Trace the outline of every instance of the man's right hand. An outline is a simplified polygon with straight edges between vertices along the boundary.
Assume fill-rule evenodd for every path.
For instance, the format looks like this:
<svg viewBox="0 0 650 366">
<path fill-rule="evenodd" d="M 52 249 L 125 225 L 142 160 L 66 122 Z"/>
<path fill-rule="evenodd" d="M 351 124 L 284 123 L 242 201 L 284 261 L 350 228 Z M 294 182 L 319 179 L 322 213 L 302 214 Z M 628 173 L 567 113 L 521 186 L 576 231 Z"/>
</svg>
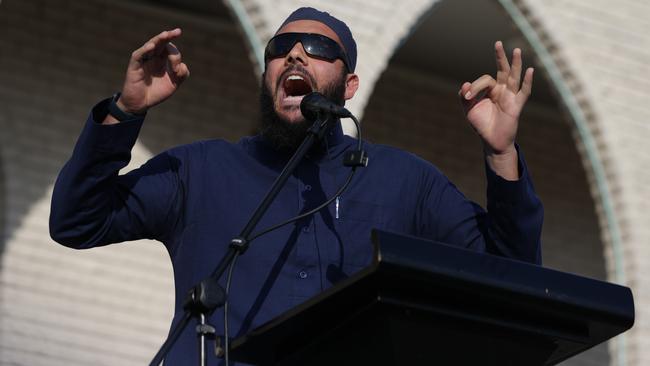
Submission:
<svg viewBox="0 0 650 366">
<path fill-rule="evenodd" d="M 161 103 L 172 95 L 189 75 L 189 70 L 186 64 L 182 62 L 179 50 L 170 42 L 181 35 L 181 29 L 177 28 L 169 31 L 164 31 L 148 41 L 141 47 L 132 53 L 128 66 L 125 80 L 121 95 L 116 105 L 125 112 L 133 114 L 143 114 L 151 107 Z M 119 122 L 109 114 L 103 122 L 105 124 L 113 124 Z"/>
</svg>

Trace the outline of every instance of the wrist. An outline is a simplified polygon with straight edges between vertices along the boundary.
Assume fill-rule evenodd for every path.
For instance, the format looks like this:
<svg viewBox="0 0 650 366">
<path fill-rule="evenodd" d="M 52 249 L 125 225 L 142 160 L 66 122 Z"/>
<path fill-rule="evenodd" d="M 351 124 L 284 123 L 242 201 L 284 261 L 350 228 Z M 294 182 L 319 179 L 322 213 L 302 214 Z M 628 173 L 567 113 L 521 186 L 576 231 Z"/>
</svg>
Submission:
<svg viewBox="0 0 650 366">
<path fill-rule="evenodd" d="M 140 111 L 136 111 L 131 109 L 124 105 L 120 97 L 122 93 L 116 93 L 112 98 L 109 105 L 109 115 L 113 117 L 116 121 L 122 122 L 128 120 L 141 118 L 146 115 L 146 110 Z"/>
<path fill-rule="evenodd" d="M 135 115 L 142 115 L 146 114 L 146 110 L 144 111 L 137 111 L 124 105 L 124 104 L 121 98 L 120 98 L 115 102 L 118 108 L 125 113 Z"/>
<path fill-rule="evenodd" d="M 518 153 L 514 144 L 512 146 L 498 152 L 486 146 L 484 149 L 487 163 L 490 168 L 498 175 L 507 180 L 514 181 L 518 180 L 520 175 L 518 164 Z"/>
<path fill-rule="evenodd" d="M 483 146 L 484 152 L 486 156 L 496 157 L 498 159 L 502 159 L 512 155 L 517 155 L 517 150 L 514 142 L 511 143 L 504 148 L 499 149 L 495 149 L 490 146 L 484 141 Z"/>
</svg>

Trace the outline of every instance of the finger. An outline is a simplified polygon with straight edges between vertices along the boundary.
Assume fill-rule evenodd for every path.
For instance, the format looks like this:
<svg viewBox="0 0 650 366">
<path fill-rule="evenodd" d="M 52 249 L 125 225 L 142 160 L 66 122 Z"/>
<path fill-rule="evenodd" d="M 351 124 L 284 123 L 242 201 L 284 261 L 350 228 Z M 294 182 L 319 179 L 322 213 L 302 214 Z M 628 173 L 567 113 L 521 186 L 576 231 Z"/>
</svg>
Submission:
<svg viewBox="0 0 650 366">
<path fill-rule="evenodd" d="M 164 31 L 152 38 L 148 41 L 141 47 L 133 52 L 131 56 L 131 61 L 142 61 L 146 62 L 148 58 L 155 54 L 159 53 L 158 49 L 162 44 L 163 46 L 170 40 L 176 38 L 181 35 L 181 28 L 176 28 L 170 31 Z"/>
<path fill-rule="evenodd" d="M 176 73 L 177 83 L 180 84 L 190 76 L 190 72 L 189 69 L 185 63 L 181 63 L 178 68 L 178 70 Z"/>
<path fill-rule="evenodd" d="M 141 47 L 132 52 L 131 57 L 129 64 L 130 68 L 136 67 L 140 67 L 141 61 L 149 54 L 154 50 L 155 44 L 151 42 L 147 42 Z"/>
<path fill-rule="evenodd" d="M 464 99 L 468 100 L 475 97 L 482 91 L 488 89 L 492 89 L 496 84 L 496 80 L 492 76 L 485 74 L 480 77 L 473 82 L 471 84 L 468 91 L 463 94 Z"/>
<path fill-rule="evenodd" d="M 176 80 L 179 84 L 186 79 L 189 75 L 189 69 L 186 64 L 183 63 L 180 51 L 178 49 L 173 43 L 169 42 L 166 47 L 166 51 L 168 55 L 169 64 L 172 71 Z"/>
<path fill-rule="evenodd" d="M 181 29 L 179 28 L 175 28 L 175 29 L 164 31 L 150 39 L 150 42 L 152 42 L 158 46 L 171 41 L 172 40 L 179 37 L 182 33 Z"/>
<path fill-rule="evenodd" d="M 464 82 L 461 86 L 461 87 L 458 93 L 459 97 L 461 97 L 465 95 L 469 90 L 470 92 L 471 83 L 467 82 Z"/>
<path fill-rule="evenodd" d="M 178 72 L 178 68 L 182 61 L 181 60 L 181 54 L 178 49 L 173 43 L 170 42 L 166 44 L 166 48 L 167 58 L 169 62 L 171 68 L 174 72 Z"/>
<path fill-rule="evenodd" d="M 522 61 L 521 49 L 516 48 L 513 50 L 512 63 L 511 70 L 510 71 L 507 84 L 509 89 L 515 92 L 515 93 L 519 91 L 520 81 L 521 79 Z"/>
<path fill-rule="evenodd" d="M 503 45 L 501 41 L 497 41 L 495 44 L 495 53 L 497 68 L 497 82 L 503 83 L 507 82 L 507 78 L 510 72 L 510 65 L 507 58 Z"/>
<path fill-rule="evenodd" d="M 172 40 L 180 36 L 182 32 L 180 28 L 174 28 L 176 29 L 161 32 L 161 33 L 155 36 L 148 41 L 155 44 L 155 48 L 153 52 L 154 55 L 160 55 L 164 52 L 166 52 L 166 44 Z"/>
<path fill-rule="evenodd" d="M 523 83 L 521 89 L 517 95 L 518 102 L 523 105 L 523 104 L 528 98 L 532 94 L 532 89 L 534 69 L 532 68 L 528 68 L 525 73 Z"/>
<path fill-rule="evenodd" d="M 476 80 L 472 83 L 465 83 L 461 88 L 461 93 L 463 93 L 461 99 L 463 109 L 466 114 L 487 95 L 487 92 L 493 88 L 496 84 L 496 80 L 489 75 L 483 75 Z M 466 91 L 462 89 L 467 89 Z"/>
</svg>

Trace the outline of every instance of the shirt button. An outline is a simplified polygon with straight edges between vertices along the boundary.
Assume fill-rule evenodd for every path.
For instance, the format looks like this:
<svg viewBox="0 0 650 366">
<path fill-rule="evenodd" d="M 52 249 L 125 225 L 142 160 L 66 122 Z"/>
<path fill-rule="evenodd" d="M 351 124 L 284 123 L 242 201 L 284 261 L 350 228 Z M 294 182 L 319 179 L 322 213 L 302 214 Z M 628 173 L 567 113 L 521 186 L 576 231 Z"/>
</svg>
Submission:
<svg viewBox="0 0 650 366">
<path fill-rule="evenodd" d="M 303 232 L 308 233 L 310 230 L 308 226 L 304 226 L 302 229 Z"/>
<path fill-rule="evenodd" d="M 306 191 L 311 191 L 312 189 L 311 185 L 306 185 L 305 188 Z"/>
<path fill-rule="evenodd" d="M 298 274 L 301 279 L 306 279 L 308 277 L 308 273 L 305 271 L 300 271 Z"/>
</svg>

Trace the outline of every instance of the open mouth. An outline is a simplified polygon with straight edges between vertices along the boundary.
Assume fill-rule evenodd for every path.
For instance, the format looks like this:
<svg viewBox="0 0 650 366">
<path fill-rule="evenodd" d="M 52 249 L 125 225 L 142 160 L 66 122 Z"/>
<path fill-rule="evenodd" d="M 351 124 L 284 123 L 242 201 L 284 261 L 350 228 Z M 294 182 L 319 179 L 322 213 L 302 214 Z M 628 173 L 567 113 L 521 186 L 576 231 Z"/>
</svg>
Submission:
<svg viewBox="0 0 650 366">
<path fill-rule="evenodd" d="M 293 97 L 300 98 L 312 92 L 312 88 L 311 84 L 308 79 L 300 75 L 296 74 L 291 74 L 285 78 L 282 85 L 285 97 Z"/>
</svg>

